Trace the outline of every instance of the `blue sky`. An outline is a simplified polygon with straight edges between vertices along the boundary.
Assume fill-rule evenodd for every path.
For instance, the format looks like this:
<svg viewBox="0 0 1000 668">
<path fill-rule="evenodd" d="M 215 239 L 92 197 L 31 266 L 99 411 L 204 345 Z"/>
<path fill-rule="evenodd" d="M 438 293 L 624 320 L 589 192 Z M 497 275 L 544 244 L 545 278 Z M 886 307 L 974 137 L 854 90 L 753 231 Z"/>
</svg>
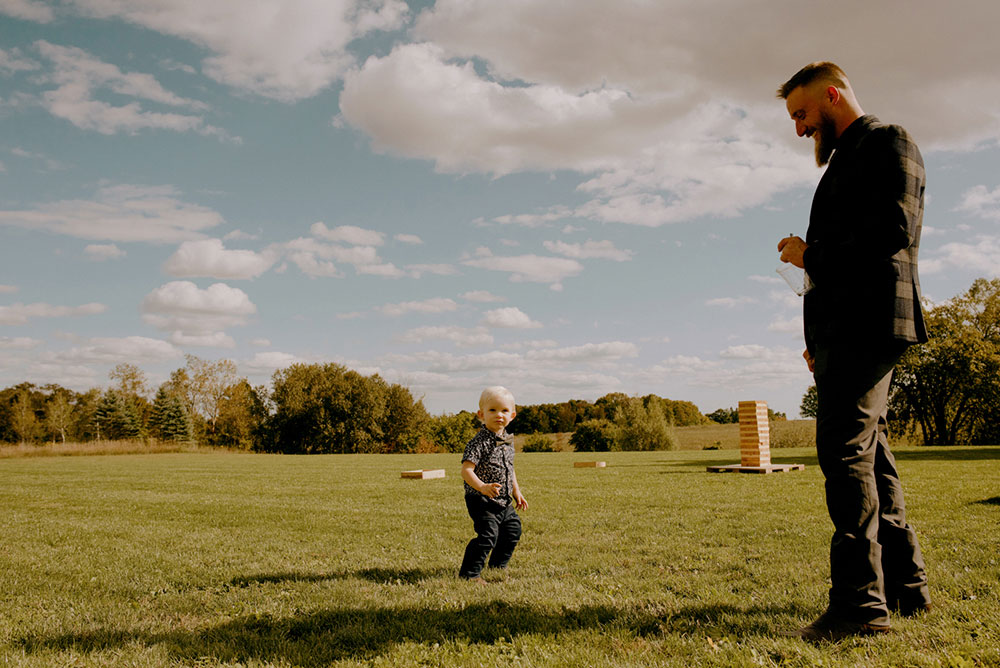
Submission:
<svg viewBox="0 0 1000 668">
<path fill-rule="evenodd" d="M 522 404 L 596 398 L 611 391 L 691 400 L 705 412 L 755 398 L 794 416 L 811 378 L 802 361 L 800 301 L 775 273 L 779 238 L 804 233 L 817 170 L 810 140 L 798 138 L 774 89 L 804 63 L 832 59 L 848 72 L 864 110 L 909 128 L 923 150 L 929 182 L 920 267 L 925 296 L 939 302 L 964 291 L 975 278 L 1000 276 L 1000 49 L 991 27 L 1000 24 L 1000 4 L 984 0 L 955 6 L 938 2 L 696 2 L 303 0 L 182 2 L 178 0 L 0 0 L 0 385 L 57 383 L 80 390 L 108 384 L 107 371 L 119 361 L 140 365 L 155 388 L 190 355 L 231 359 L 254 384 L 293 362 L 335 362 L 408 385 L 433 413 L 472 408 L 483 385 L 504 384 Z"/>
</svg>

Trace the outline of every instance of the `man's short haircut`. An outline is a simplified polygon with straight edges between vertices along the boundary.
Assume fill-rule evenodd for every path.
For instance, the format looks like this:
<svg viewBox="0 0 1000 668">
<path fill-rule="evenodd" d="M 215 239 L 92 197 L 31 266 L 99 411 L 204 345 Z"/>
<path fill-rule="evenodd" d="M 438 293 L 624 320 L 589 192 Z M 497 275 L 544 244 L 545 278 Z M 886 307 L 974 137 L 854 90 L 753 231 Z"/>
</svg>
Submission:
<svg viewBox="0 0 1000 668">
<path fill-rule="evenodd" d="M 482 393 L 479 400 L 479 405 L 481 409 L 490 399 L 497 398 L 508 400 L 511 404 L 515 403 L 513 394 L 506 388 L 502 386 L 492 386 L 486 388 Z"/>
<path fill-rule="evenodd" d="M 809 85 L 818 81 L 826 82 L 839 88 L 849 87 L 849 83 L 846 75 L 842 69 L 834 63 L 826 61 L 818 61 L 805 66 L 794 75 L 777 90 L 777 98 L 786 99 L 797 88 Z"/>
</svg>

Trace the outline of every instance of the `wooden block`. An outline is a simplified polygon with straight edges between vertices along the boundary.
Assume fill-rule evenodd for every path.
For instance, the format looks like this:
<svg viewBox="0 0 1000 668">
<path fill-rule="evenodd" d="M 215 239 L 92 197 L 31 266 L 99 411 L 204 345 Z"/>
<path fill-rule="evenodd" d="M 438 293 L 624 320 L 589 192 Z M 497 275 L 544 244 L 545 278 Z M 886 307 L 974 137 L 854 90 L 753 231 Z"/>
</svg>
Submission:
<svg viewBox="0 0 1000 668">
<path fill-rule="evenodd" d="M 403 471 L 400 478 L 419 479 L 424 479 L 443 478 L 447 475 L 445 469 L 433 469 L 429 470 L 419 470 Z"/>
<path fill-rule="evenodd" d="M 586 461 L 584 462 L 574 462 L 574 467 L 579 468 L 592 467 L 601 468 L 606 467 L 606 461 Z"/>
</svg>

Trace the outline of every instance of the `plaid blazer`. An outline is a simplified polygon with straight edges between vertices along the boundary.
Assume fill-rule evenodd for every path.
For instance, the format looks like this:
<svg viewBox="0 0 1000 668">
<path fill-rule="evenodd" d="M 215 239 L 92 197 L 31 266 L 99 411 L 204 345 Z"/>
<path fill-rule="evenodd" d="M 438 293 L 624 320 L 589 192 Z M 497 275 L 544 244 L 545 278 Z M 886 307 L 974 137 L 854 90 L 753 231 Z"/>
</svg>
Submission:
<svg viewBox="0 0 1000 668">
<path fill-rule="evenodd" d="M 928 339 L 922 311 L 917 262 L 924 203 L 925 172 L 920 151 L 903 127 L 881 124 L 877 118 L 868 114 L 856 120 L 841 134 L 835 151 L 814 195 L 806 237 L 805 268 L 815 286 L 804 297 L 804 322 L 807 348 L 812 352 L 817 342 L 846 341 L 869 344 L 891 341 L 920 344 Z"/>
</svg>

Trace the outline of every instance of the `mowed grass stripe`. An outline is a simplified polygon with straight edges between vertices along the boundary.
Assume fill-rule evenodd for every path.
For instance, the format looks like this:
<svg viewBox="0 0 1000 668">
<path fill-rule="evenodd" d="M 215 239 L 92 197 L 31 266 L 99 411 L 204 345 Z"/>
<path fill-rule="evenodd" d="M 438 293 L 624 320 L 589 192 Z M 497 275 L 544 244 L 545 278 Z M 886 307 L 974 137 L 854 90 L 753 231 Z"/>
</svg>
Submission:
<svg viewBox="0 0 1000 668">
<path fill-rule="evenodd" d="M 296 456 L 221 454 L 173 454 L 0 460 L 0 665 L 245 665 L 250 666 L 475 665 L 578 666 L 792 665 L 983 666 L 1000 664 L 997 544 L 1000 537 L 1000 447 L 903 449 L 897 453 L 911 515 L 927 556 L 936 611 L 917 620 L 895 620 L 896 634 L 817 648 L 777 635 L 818 615 L 825 599 L 830 523 L 826 514 L 821 476 L 810 449 L 772 450 L 775 463 L 805 463 L 806 471 L 766 475 L 709 474 L 704 466 L 738 462 L 737 450 L 599 454 L 608 469 L 573 468 L 579 453 L 518 453 L 517 474 L 531 507 L 523 513 L 524 535 L 508 572 L 483 588 L 457 580 L 456 570 L 472 530 L 462 499 L 458 454 Z M 401 480 L 400 470 L 446 468 L 445 480 Z"/>
</svg>

